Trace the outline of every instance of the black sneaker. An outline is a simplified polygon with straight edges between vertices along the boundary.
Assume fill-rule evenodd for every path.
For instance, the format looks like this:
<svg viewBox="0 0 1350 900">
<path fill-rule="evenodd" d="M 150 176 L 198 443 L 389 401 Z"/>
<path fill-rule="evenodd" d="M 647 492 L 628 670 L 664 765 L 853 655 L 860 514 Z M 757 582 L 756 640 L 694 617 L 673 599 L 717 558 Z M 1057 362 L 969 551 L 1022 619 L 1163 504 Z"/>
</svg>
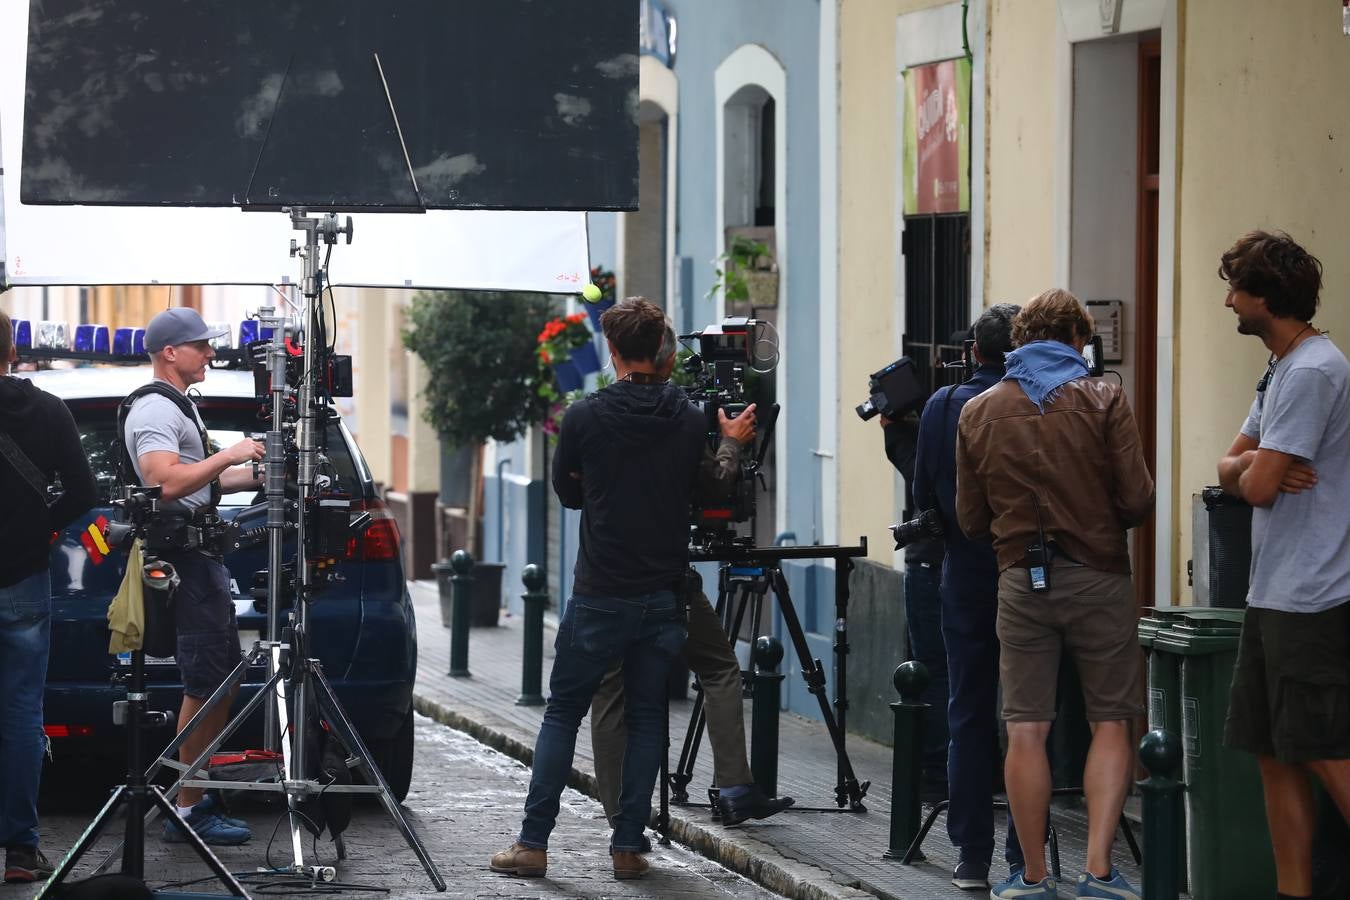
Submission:
<svg viewBox="0 0 1350 900">
<path fill-rule="evenodd" d="M 718 795 L 717 807 L 721 815 L 721 823 L 725 828 L 738 825 L 750 819 L 764 819 L 793 806 L 794 800 L 790 797 L 769 797 L 756 785 L 751 784 L 747 792 L 736 797 L 729 797 L 724 793 Z"/>
<path fill-rule="evenodd" d="M 55 868 L 37 847 L 16 846 L 7 848 L 4 883 L 28 883 L 45 880 L 53 874 Z"/>
<path fill-rule="evenodd" d="M 961 860 L 956 866 L 951 880 L 953 885 L 963 890 L 977 891 L 987 891 L 991 887 L 988 879 L 989 871 L 989 865 L 973 861 Z"/>
</svg>

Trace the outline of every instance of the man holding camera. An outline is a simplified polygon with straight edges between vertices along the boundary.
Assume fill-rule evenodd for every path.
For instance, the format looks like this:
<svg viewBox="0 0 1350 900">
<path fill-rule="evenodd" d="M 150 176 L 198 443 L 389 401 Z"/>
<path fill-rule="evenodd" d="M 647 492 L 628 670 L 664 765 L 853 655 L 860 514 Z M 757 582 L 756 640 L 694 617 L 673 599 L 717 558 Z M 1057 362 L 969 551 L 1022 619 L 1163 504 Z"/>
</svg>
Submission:
<svg viewBox="0 0 1350 900">
<path fill-rule="evenodd" d="M 0 652 L 0 841 L 6 849 L 5 883 L 45 880 L 54 869 L 39 848 L 37 796 L 47 741 L 43 729 L 43 699 L 49 653 L 51 605 L 49 549 L 55 532 L 60 532 L 91 507 L 97 499 L 96 484 L 70 411 L 60 399 L 39 389 L 29 381 L 7 374 L 16 357 L 11 319 L 0 310 L 0 497 L 6 512 L 0 524 Z M 53 505 L 48 503 L 48 487 L 59 477 L 63 492 Z"/>
<path fill-rule="evenodd" d="M 743 685 L 739 661 L 715 610 L 702 589 L 689 591 L 687 639 L 681 654 L 700 682 L 714 766 L 714 780 L 718 788 L 717 810 L 724 825 L 732 827 L 752 818 L 762 820 L 793 805 L 792 797 L 769 797 L 754 783 L 745 749 Z M 613 822 L 619 811 L 619 793 L 626 736 L 622 667 L 616 665 L 608 672 L 597 691 L 591 707 L 591 734 L 599 796 L 608 818 Z M 736 416 L 729 419 L 722 408 L 717 411 L 722 438 L 715 453 L 705 442 L 700 470 L 700 497 L 724 497 L 741 476 L 740 456 L 755 439 L 755 403 Z M 658 376 L 668 380 L 676 363 L 677 339 L 673 328 L 668 325 L 657 363 Z"/>
<path fill-rule="evenodd" d="M 210 340 L 225 333 L 213 330 L 191 308 L 171 308 L 154 316 L 146 327 L 145 346 L 152 359 L 154 381 L 137 391 L 122 425 L 125 447 L 140 484 L 163 488 L 158 516 L 163 524 L 184 527 L 212 512 L 221 494 L 258 488 L 261 476 L 247 465 L 263 459 L 264 445 L 249 438 L 211 454 L 204 423 L 185 391 L 203 380 L 214 353 Z M 176 656 L 184 691 L 177 725 L 181 731 L 242 658 L 228 572 L 219 553 L 210 547 L 152 546 L 146 548 L 173 566 L 182 580 L 172 600 L 177 634 Z M 199 788 L 181 787 L 177 799 L 179 814 L 207 844 L 233 845 L 248 841 L 252 834 L 243 822 L 230 818 Z M 178 758 L 187 764 L 195 760 L 227 725 L 231 706 L 225 702 L 214 709 L 181 747 Z M 176 824 L 165 822 L 164 839 L 172 843 L 187 840 Z"/>
<path fill-rule="evenodd" d="M 1317 808 L 1309 776 L 1316 776 L 1344 816 L 1350 820 L 1350 541 L 1346 527 L 1350 488 L 1350 367 L 1343 352 L 1312 325 L 1321 286 L 1321 263 L 1285 234 L 1253 231 L 1240 238 L 1221 258 L 1220 277 L 1229 284 L 1225 305 L 1236 313 L 1239 333 L 1259 337 L 1271 355 L 1245 424 L 1217 468 L 1222 488 L 1252 505 L 1252 551 L 1248 603 L 1231 690 L 1225 733 L 1226 745 L 1255 754 L 1259 760 L 1280 899 L 1313 895 L 1312 851 Z"/>
<path fill-rule="evenodd" d="M 548 702 L 537 740 L 524 820 L 515 844 L 490 859 L 492 871 L 533 878 L 546 874 L 548 838 L 554 826 L 574 754 L 577 731 L 603 677 L 617 659 L 622 661 L 627 739 L 619 800 L 610 849 L 615 878 L 640 878 L 649 867 L 640 855 L 653 790 L 665 747 L 666 683 L 671 662 L 680 652 L 686 636 L 683 603 L 688 556 L 689 505 L 697 485 L 705 439 L 705 416 L 657 370 L 667 322 L 661 308 L 642 298 L 628 298 L 603 313 L 602 322 L 617 381 L 569 407 L 563 419 L 552 470 L 553 488 L 564 506 L 583 510 L 573 593 L 559 624 Z"/>
<path fill-rule="evenodd" d="M 914 472 L 914 497 L 919 509 L 939 511 L 944 529 L 945 556 L 941 576 L 941 623 L 950 689 L 945 711 L 950 741 L 947 759 L 949 792 L 947 832 L 959 855 L 952 882 L 962 890 L 987 890 L 994 843 L 993 772 L 1001 755 L 996 716 L 998 685 L 999 644 L 995 630 L 999 572 L 994 550 L 987 541 L 970 541 L 957 526 L 956 495 L 956 453 L 958 420 L 966 403 L 998 383 L 1005 375 L 1004 355 L 1012 350 L 1011 331 L 1019 306 L 1000 303 L 984 311 L 973 326 L 975 368 L 966 382 L 940 390 L 929 399 L 922 413 Z M 1013 872 L 1023 867 L 1022 852 L 1010 817 L 1005 856 Z"/>
<path fill-rule="evenodd" d="M 1130 576 L 1126 530 L 1143 522 L 1153 505 L 1153 483 L 1144 459 L 1135 422 L 1121 386 L 1090 378 L 1082 350 L 1092 333 L 1092 321 L 1076 297 L 1064 290 L 1050 290 L 1033 299 L 1013 320 L 1013 343 L 1003 381 L 966 403 L 958 422 L 956 514 L 961 528 L 972 541 L 992 537 L 999 570 L 997 621 L 1004 716 L 1009 730 L 1004 780 L 1027 866 L 991 891 L 991 897 L 1057 897 L 1056 881 L 1047 871 L 1041 837 L 1045 833 L 1052 787 L 1046 742 L 1056 709 L 1057 675 L 1062 652 L 1069 652 L 1080 676 L 1092 738 L 1082 781 L 1088 812 L 1087 858 L 1076 896 L 1138 900 L 1139 895 L 1111 864 L 1111 848 L 1132 772 L 1131 721 L 1141 713 L 1137 616 Z"/>
</svg>

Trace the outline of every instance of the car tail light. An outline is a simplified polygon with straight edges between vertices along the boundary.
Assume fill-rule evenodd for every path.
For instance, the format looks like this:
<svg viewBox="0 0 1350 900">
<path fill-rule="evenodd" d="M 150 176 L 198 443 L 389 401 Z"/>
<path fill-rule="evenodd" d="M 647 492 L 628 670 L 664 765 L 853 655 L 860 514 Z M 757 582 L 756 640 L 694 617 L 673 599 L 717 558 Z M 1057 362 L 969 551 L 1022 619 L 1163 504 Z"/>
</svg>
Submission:
<svg viewBox="0 0 1350 900">
<path fill-rule="evenodd" d="M 371 515 L 372 519 L 360 534 L 349 539 L 347 545 L 346 558 L 350 560 L 379 561 L 393 561 L 398 559 L 400 554 L 401 538 L 396 522 L 385 503 L 379 499 L 362 503 L 352 503 L 353 511 L 363 510 Z"/>
<path fill-rule="evenodd" d="M 48 738 L 93 737 L 94 731 L 92 726 L 86 725 L 44 724 L 44 732 Z"/>
</svg>

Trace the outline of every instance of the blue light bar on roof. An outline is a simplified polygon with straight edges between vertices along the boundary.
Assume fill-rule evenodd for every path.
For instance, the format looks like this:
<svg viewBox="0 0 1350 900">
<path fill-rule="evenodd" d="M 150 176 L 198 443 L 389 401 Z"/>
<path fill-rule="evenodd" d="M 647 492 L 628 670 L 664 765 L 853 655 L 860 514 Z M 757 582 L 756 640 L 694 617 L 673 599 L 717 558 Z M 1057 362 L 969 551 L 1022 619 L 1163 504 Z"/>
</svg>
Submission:
<svg viewBox="0 0 1350 900">
<path fill-rule="evenodd" d="M 30 321 L 21 319 L 14 319 L 12 322 L 15 346 L 19 348 L 31 348 L 32 344 L 32 330 Z"/>
<path fill-rule="evenodd" d="M 113 354 L 127 356 L 144 354 L 144 328 L 120 327 L 114 332 L 112 347 Z"/>
<path fill-rule="evenodd" d="M 68 322 L 43 320 L 38 323 L 33 345 L 34 349 L 70 350 L 70 331 Z"/>
<path fill-rule="evenodd" d="M 241 322 L 239 330 L 239 345 L 241 349 L 252 343 L 262 340 L 270 340 L 273 334 L 272 328 L 259 329 L 260 324 L 257 320 L 247 319 Z"/>
<path fill-rule="evenodd" d="M 108 327 L 104 325 L 83 324 L 77 326 L 75 331 L 74 350 L 78 352 L 108 353 L 110 348 Z"/>
</svg>

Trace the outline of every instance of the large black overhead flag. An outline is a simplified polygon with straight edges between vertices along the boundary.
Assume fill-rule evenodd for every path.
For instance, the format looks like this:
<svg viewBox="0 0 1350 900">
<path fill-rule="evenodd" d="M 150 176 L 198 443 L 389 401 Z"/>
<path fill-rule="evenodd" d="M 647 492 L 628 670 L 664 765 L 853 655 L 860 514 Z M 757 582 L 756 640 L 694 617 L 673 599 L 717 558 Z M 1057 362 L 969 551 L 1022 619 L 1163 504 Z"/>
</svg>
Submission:
<svg viewBox="0 0 1350 900">
<path fill-rule="evenodd" d="M 31 4 L 20 199 L 29 204 L 187 205 L 375 210 L 446 209 L 633 209 L 637 206 L 638 0 L 51 0 Z"/>
</svg>

